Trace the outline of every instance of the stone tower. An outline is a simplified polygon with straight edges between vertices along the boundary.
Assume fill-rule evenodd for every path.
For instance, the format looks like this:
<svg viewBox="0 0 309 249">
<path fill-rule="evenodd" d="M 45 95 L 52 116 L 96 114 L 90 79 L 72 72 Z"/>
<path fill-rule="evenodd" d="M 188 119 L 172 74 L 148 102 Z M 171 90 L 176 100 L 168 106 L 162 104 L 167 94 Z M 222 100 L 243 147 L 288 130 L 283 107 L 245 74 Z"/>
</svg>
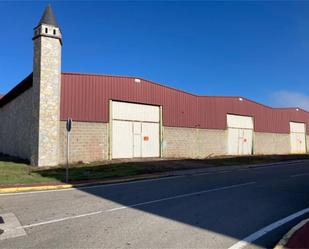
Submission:
<svg viewBox="0 0 309 249">
<path fill-rule="evenodd" d="M 34 29 L 34 34 L 33 38 L 34 46 L 33 75 L 33 88 L 32 109 L 33 114 L 32 141 L 31 146 L 32 156 L 31 161 L 32 165 L 41 166 L 53 166 L 59 164 L 59 144 L 60 122 L 60 101 L 61 79 L 61 59 L 62 39 L 61 32 L 50 5 L 48 5 L 44 12 L 39 24 Z"/>
</svg>

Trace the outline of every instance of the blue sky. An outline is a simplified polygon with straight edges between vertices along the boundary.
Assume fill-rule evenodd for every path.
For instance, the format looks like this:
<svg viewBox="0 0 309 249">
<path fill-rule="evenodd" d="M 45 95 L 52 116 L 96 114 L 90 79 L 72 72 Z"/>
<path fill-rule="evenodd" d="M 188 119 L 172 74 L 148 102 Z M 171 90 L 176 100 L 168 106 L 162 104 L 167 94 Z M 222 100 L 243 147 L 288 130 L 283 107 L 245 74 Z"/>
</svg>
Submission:
<svg viewBox="0 0 309 249">
<path fill-rule="evenodd" d="M 203 95 L 240 95 L 267 104 L 277 106 L 300 106 L 309 110 L 309 2 L 284 1 L 264 2 L 245 1 L 213 2 L 179 2 L 175 1 L 163 2 L 91 2 L 51 1 L 55 13 L 63 34 L 63 49 L 62 72 L 82 72 L 138 76 L 190 92 Z M 0 50 L 0 93 L 5 93 L 32 71 L 32 57 L 33 53 L 32 36 L 33 29 L 38 22 L 47 3 L 37 1 L 33 2 L 0 2 L 0 25 L 1 29 Z"/>
</svg>

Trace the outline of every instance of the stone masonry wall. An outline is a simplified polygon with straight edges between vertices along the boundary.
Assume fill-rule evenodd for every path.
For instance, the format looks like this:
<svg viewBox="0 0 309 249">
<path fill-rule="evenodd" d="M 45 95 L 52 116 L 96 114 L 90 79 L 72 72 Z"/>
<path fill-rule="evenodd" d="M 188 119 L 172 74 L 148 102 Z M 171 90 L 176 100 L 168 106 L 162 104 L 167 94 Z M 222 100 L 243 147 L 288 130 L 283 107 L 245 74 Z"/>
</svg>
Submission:
<svg viewBox="0 0 309 249">
<path fill-rule="evenodd" d="M 108 123 L 81 122 L 73 122 L 73 126 L 70 135 L 70 161 L 71 163 L 80 161 L 87 162 L 107 160 L 108 158 Z M 60 127 L 60 163 L 63 164 L 66 162 L 66 149 L 67 141 L 66 122 L 61 120 Z"/>
<path fill-rule="evenodd" d="M 32 115 L 33 119 L 33 140 L 31 144 L 32 146 L 32 155 L 31 164 L 38 166 L 51 166 L 58 165 L 59 161 L 59 143 L 60 121 L 60 100 L 61 78 L 61 44 L 58 38 L 40 36 L 34 39 L 34 52 L 33 75 L 33 98 L 32 107 L 33 111 Z"/>
<path fill-rule="evenodd" d="M 291 150 L 290 149 L 290 136 L 291 135 L 287 134 L 265 133 L 255 132 L 254 137 L 254 142 L 253 146 L 254 154 L 262 154 L 260 155 L 267 154 L 289 154 Z"/>
<path fill-rule="evenodd" d="M 226 140 L 227 142 L 227 132 L 224 130 L 196 129 L 190 128 L 164 127 L 163 128 L 163 157 L 169 158 L 204 158 L 209 156 L 220 155 L 226 155 L 227 153 Z"/>
<path fill-rule="evenodd" d="M 31 116 L 32 88 L 30 88 L 13 100 L 4 106 L 0 108 L 0 153 L 2 153 L 21 158 L 26 159 L 30 161 L 31 157 L 31 135 L 32 137 L 31 128 Z"/>
</svg>

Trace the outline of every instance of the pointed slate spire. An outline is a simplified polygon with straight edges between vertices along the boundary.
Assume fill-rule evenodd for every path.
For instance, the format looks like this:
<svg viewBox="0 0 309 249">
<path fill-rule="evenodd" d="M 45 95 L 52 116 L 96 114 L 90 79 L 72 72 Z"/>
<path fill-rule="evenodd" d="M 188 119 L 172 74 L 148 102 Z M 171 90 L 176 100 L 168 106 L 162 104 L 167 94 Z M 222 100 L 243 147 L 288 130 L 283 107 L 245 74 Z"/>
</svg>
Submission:
<svg viewBox="0 0 309 249">
<path fill-rule="evenodd" d="M 53 11 L 50 4 L 49 3 L 45 10 L 42 16 L 38 25 L 38 26 L 42 24 L 53 25 L 51 26 L 59 27 L 57 23 L 56 19 L 53 13 Z"/>
</svg>

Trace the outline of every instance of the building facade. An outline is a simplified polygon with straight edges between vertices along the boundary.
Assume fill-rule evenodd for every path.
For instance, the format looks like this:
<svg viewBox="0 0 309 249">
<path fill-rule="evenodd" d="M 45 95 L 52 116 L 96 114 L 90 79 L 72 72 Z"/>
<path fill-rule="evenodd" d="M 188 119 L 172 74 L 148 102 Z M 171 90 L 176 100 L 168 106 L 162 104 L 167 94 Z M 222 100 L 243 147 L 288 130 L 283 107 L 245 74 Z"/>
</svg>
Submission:
<svg viewBox="0 0 309 249">
<path fill-rule="evenodd" d="M 35 166 L 51 166 L 64 163 L 66 158 L 66 119 L 73 118 L 70 145 L 70 162 L 85 162 L 124 158 L 162 157 L 167 158 L 203 158 L 220 155 L 280 154 L 299 153 L 307 153 L 309 146 L 307 142 L 309 131 L 309 113 L 299 108 L 274 108 L 263 105 L 242 97 L 200 96 L 191 94 L 136 77 L 72 73 L 61 72 L 61 54 L 62 40 L 61 31 L 49 5 L 34 32 L 33 40 L 34 46 L 33 72 L 0 99 L 0 152 L 29 160 Z"/>
</svg>

